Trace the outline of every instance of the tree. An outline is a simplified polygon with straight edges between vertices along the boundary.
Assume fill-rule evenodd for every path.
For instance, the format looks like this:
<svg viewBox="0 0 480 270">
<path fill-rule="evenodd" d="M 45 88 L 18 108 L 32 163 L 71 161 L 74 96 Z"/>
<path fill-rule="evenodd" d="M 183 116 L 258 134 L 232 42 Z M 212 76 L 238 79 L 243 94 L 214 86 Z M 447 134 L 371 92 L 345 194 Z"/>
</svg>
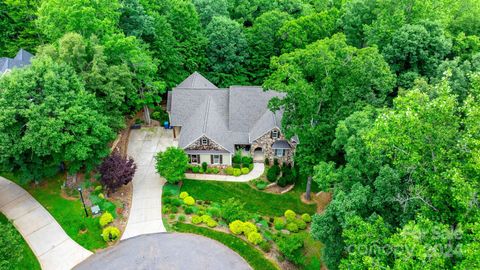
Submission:
<svg viewBox="0 0 480 270">
<path fill-rule="evenodd" d="M 335 128 L 338 122 L 344 119 L 353 112 L 361 109 L 366 105 L 380 106 L 384 104 L 386 97 L 391 91 L 394 84 L 394 78 L 387 64 L 375 48 L 358 49 L 347 45 L 345 36 L 338 34 L 330 38 L 318 41 L 301 50 L 286 54 L 272 60 L 273 74 L 265 81 L 264 88 L 269 89 L 275 89 L 286 93 L 285 98 L 272 100 L 270 106 L 275 110 L 280 108 L 285 110 L 282 122 L 286 137 L 297 135 L 302 143 L 298 145 L 295 160 L 305 175 L 312 175 L 312 169 L 319 161 L 323 161 L 336 156 L 337 152 L 330 147 L 334 139 Z"/>
<path fill-rule="evenodd" d="M 236 84 L 240 84 L 246 81 L 245 72 L 245 63 L 247 59 L 247 41 L 240 24 L 226 17 L 214 17 L 205 30 L 209 43 L 207 49 L 207 54 L 209 66 L 209 72 L 212 82 L 221 86 L 226 86 Z"/>
<path fill-rule="evenodd" d="M 213 17 L 218 16 L 224 16 L 228 17 L 229 13 L 228 12 L 228 0 L 194 0 L 193 2 L 199 15 L 202 25 L 205 26 L 209 24 Z"/>
<path fill-rule="evenodd" d="M 100 181 L 107 189 L 109 193 L 114 192 L 123 185 L 126 185 L 131 182 L 134 176 L 137 167 L 134 162 L 133 158 L 128 158 L 122 157 L 119 153 L 115 151 L 106 158 L 103 161 L 99 167 L 98 170 L 101 175 Z"/>
<path fill-rule="evenodd" d="M 6 223 L 0 222 L 0 231 L 3 233 L 0 237 L 0 269 L 12 269 L 16 266 L 18 266 L 18 262 L 22 261 L 23 255 L 23 249 L 21 243 L 21 237 L 16 230 L 10 223 Z"/>
<path fill-rule="evenodd" d="M 70 66 L 64 63 L 58 63 L 47 57 L 37 57 L 29 68 L 15 70 L 1 78 L 0 83 L 0 116 L 0 165 L 7 170 L 14 170 L 20 173 L 23 180 L 40 180 L 44 177 L 56 174 L 63 163 L 72 174 L 82 168 L 93 169 L 109 152 L 107 143 L 115 138 L 115 134 L 110 127 L 110 118 L 102 114 L 95 96 L 85 91 L 84 85 Z"/>
<path fill-rule="evenodd" d="M 343 31 L 346 36 L 348 43 L 356 47 L 361 48 L 367 46 L 367 41 L 365 35 L 365 26 L 371 24 L 375 20 L 377 15 L 375 11 L 378 5 L 378 0 L 355 0 L 346 2 L 343 8 L 343 13 L 341 17 L 341 24 Z"/>
<path fill-rule="evenodd" d="M 188 164 L 188 157 L 184 150 L 179 148 L 173 147 L 167 147 L 166 151 L 157 153 L 156 158 L 156 168 L 158 173 L 162 176 L 170 183 L 174 184 L 184 179 L 185 172 L 187 168 Z"/>
<path fill-rule="evenodd" d="M 143 6 L 138 0 L 122 0 L 121 5 L 119 23 L 119 27 L 122 29 L 126 36 L 134 36 L 138 38 L 148 35 L 152 35 L 155 30 L 154 27 L 153 18 L 149 15 L 148 15 Z"/>
</svg>

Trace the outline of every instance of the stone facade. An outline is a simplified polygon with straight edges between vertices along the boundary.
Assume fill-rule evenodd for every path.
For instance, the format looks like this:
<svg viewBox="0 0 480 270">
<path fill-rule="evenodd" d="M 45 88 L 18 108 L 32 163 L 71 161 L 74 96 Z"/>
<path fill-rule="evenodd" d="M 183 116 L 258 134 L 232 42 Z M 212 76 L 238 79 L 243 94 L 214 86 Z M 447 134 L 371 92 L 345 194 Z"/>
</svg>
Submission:
<svg viewBox="0 0 480 270">
<path fill-rule="evenodd" d="M 296 147 L 296 143 L 287 140 L 281 131 L 279 129 L 275 128 L 279 133 L 279 137 L 276 139 L 271 138 L 271 131 L 265 134 L 251 143 L 250 153 L 253 157 L 256 149 L 261 148 L 264 154 L 264 157 L 269 159 L 271 165 L 274 159 L 277 158 L 280 163 L 286 163 L 290 164 L 292 162 Z M 286 140 L 290 143 L 291 149 L 287 150 L 286 154 L 282 157 L 276 157 L 273 149 L 272 148 L 273 143 L 279 140 Z"/>
<path fill-rule="evenodd" d="M 203 136 L 197 140 L 184 149 L 187 150 L 209 150 L 222 151 L 226 151 L 223 147 L 216 143 L 212 140 L 205 136 Z M 206 145 L 202 145 L 202 139 L 204 139 L 205 137 L 208 141 L 208 144 Z"/>
</svg>

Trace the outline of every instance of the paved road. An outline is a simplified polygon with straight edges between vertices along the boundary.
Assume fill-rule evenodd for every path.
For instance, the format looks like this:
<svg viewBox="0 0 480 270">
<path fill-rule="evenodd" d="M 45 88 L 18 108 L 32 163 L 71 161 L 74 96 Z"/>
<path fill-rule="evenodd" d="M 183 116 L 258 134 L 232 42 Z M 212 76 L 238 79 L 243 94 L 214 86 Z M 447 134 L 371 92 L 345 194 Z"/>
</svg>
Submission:
<svg viewBox="0 0 480 270">
<path fill-rule="evenodd" d="M 237 177 L 229 175 L 202 174 L 200 174 L 186 173 L 185 176 L 187 179 L 200 180 L 226 181 L 229 182 L 246 182 L 259 178 L 263 173 L 265 169 L 265 167 L 263 163 L 254 163 L 254 167 L 250 173 L 245 175 L 242 175 Z"/>
<path fill-rule="evenodd" d="M 160 127 L 154 128 L 145 128 L 137 130 L 131 130 L 128 146 L 128 155 L 134 158 L 137 165 L 137 170 L 133 179 L 133 188 L 132 203 L 126 228 L 121 238 L 122 240 L 144 234 L 163 232 L 166 231 L 163 224 L 161 207 L 162 187 L 166 181 L 156 173 L 154 155 L 159 152 L 164 151 L 168 147 L 176 144 L 173 139 L 173 135 L 172 130 L 166 130 Z"/>
<path fill-rule="evenodd" d="M 171 233 L 156 233 L 158 234 L 143 235 L 122 241 L 116 246 L 96 254 L 77 266 L 74 270 L 89 270 L 93 269 L 112 270 L 124 269 L 151 270 L 155 269 L 168 270 L 245 270 L 252 269 L 243 258 L 222 244 L 206 237 L 191 234 Z"/>
<path fill-rule="evenodd" d="M 69 237 L 45 208 L 41 205 L 27 192 L 19 186 L 12 182 L 0 176 L 0 212 L 4 213 L 9 220 L 12 220 L 14 225 L 26 241 L 38 259 L 43 270 L 57 270 L 70 269 L 91 255 L 92 253 L 79 245 Z"/>
</svg>

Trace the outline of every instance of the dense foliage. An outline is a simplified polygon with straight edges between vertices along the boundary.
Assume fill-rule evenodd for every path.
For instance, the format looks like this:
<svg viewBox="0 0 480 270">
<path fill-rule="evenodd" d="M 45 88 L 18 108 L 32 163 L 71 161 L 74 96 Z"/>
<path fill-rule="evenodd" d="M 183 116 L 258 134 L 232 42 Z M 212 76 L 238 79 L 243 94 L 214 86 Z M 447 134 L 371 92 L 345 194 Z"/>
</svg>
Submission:
<svg viewBox="0 0 480 270">
<path fill-rule="evenodd" d="M 169 147 L 163 152 L 157 153 L 156 157 L 156 169 L 158 173 L 162 176 L 170 183 L 176 183 L 184 179 L 186 170 L 188 166 L 188 157 L 184 150 L 176 147 Z"/>
<path fill-rule="evenodd" d="M 104 159 L 98 170 L 101 176 L 100 181 L 106 188 L 108 192 L 115 192 L 118 188 L 131 182 L 135 173 L 137 167 L 134 162 L 133 158 L 128 158 L 122 157 L 119 153 L 115 151 L 111 155 Z"/>
</svg>

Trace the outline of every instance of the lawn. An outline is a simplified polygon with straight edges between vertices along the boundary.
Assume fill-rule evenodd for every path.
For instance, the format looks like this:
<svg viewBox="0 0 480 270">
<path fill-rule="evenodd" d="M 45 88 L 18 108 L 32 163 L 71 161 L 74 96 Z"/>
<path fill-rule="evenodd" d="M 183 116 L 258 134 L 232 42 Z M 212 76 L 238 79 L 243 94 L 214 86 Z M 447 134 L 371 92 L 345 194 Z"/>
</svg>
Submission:
<svg viewBox="0 0 480 270">
<path fill-rule="evenodd" d="M 300 197 L 302 191 L 295 189 L 290 192 L 281 195 L 277 194 L 273 194 L 256 190 L 246 183 L 223 182 L 215 181 L 184 180 L 181 191 L 186 191 L 196 199 L 219 202 L 232 198 L 236 198 L 245 203 L 245 208 L 250 212 L 266 216 L 282 216 L 287 209 L 291 209 L 297 213 L 305 213 L 314 214 L 316 210 L 316 205 L 312 204 L 308 205 L 301 202 Z"/>
<path fill-rule="evenodd" d="M 23 256 L 19 263 L 16 265 L 9 265 L 11 268 L 8 269 L 25 269 L 34 270 L 41 269 L 38 261 L 34 254 L 28 245 L 20 234 L 20 233 L 16 232 L 21 240 L 21 247 Z M 8 219 L 2 214 L 0 212 L 0 224 L 5 224 L 9 223 Z"/>
<path fill-rule="evenodd" d="M 85 248 L 92 251 L 103 248 L 107 246 L 101 236 L 102 231 L 98 222 L 98 218 L 85 217 L 83 206 L 80 200 L 78 192 L 75 192 L 66 199 L 62 194 L 62 186 L 64 179 L 64 175 L 57 175 L 56 177 L 45 180 L 38 186 L 30 185 L 22 185 L 37 201 L 45 207 L 61 226 L 69 236 L 79 244 Z M 11 174 L 3 174 L 6 178 L 17 182 L 15 176 Z"/>
<path fill-rule="evenodd" d="M 269 269 L 275 270 L 279 269 L 274 263 L 263 256 L 263 253 L 258 250 L 246 242 L 239 238 L 232 235 L 216 231 L 206 228 L 183 223 L 177 223 L 174 227 L 175 231 L 187 233 L 191 233 L 205 236 L 212 239 L 216 240 L 227 246 L 236 252 L 246 260 L 253 269 L 271 270 Z"/>
</svg>

